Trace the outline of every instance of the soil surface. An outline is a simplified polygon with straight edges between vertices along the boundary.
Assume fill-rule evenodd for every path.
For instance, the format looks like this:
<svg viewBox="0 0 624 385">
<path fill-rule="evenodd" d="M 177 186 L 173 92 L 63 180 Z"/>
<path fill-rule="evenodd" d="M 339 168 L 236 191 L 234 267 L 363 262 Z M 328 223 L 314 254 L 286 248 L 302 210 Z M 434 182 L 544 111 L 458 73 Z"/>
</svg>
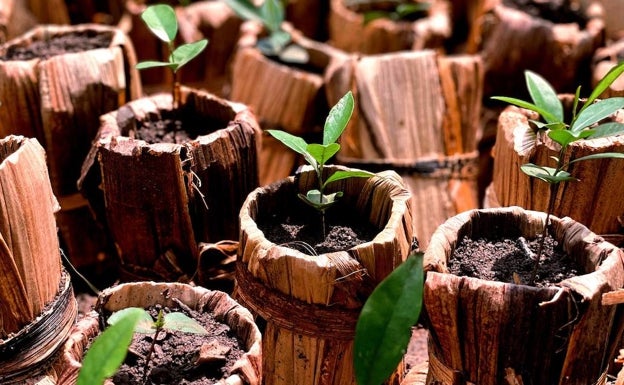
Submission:
<svg viewBox="0 0 624 385">
<path fill-rule="evenodd" d="M 77 31 L 51 37 L 49 40 L 36 40 L 26 45 L 12 45 L 7 48 L 5 55 L 0 56 L 0 60 L 29 60 L 37 58 L 45 59 L 61 54 L 82 52 L 94 49 L 105 48 L 111 44 L 112 38 L 111 34 L 94 31 Z"/>
<path fill-rule="evenodd" d="M 199 116 L 189 109 L 183 108 L 175 111 L 160 111 L 161 117 L 151 117 L 147 119 L 136 122 L 136 129 L 128 132 L 127 136 L 143 140 L 149 144 L 158 143 L 171 143 L 182 144 L 195 139 L 199 136 L 208 134 L 221 128 L 225 128 L 226 124 L 214 120 Z"/>
<path fill-rule="evenodd" d="M 296 216 L 279 217 L 275 216 L 263 219 L 258 219 L 258 226 L 264 233 L 266 238 L 276 244 L 289 247 L 310 255 L 347 250 L 357 245 L 371 240 L 381 231 L 363 219 L 358 219 L 357 214 L 344 212 L 345 208 L 331 207 L 326 213 L 326 234 L 323 238 L 320 214 L 310 209 L 308 217 Z"/>
<path fill-rule="evenodd" d="M 556 23 L 577 23 L 583 29 L 587 22 L 584 10 L 581 6 L 579 1 L 571 0 L 553 0 L 549 1 L 537 0 L 503 0 L 503 4 L 512 8 L 518 9 L 532 16 L 541 18 Z"/>
<path fill-rule="evenodd" d="M 244 353 L 244 349 L 233 334 L 228 326 L 215 320 L 211 314 L 207 313 L 195 312 L 189 309 L 172 309 L 164 308 L 163 312 L 180 311 L 193 318 L 208 330 L 209 334 L 204 336 L 176 331 L 164 330 L 158 336 L 150 362 L 148 372 L 147 381 L 143 382 L 146 357 L 152 343 L 153 335 L 135 333 L 128 355 L 125 362 L 113 378 L 113 382 L 117 385 L 122 384 L 191 384 L 204 385 L 213 384 L 223 378 L 227 377 L 232 366 Z M 148 309 L 155 320 L 160 307 L 156 306 Z"/>
<path fill-rule="evenodd" d="M 481 238 L 473 240 L 465 236 L 458 244 L 448 265 L 450 272 L 456 275 L 510 283 L 517 283 L 514 274 L 520 279 L 519 283 L 526 284 L 530 282 L 535 263 L 535 258 L 538 248 L 538 239 L 527 240 L 523 237 L 508 239 L 503 238 L 490 240 Z M 540 287 L 551 286 L 563 280 L 579 275 L 581 270 L 568 255 L 564 253 L 557 243 L 551 236 L 547 236 L 544 243 L 544 250 L 539 266 L 535 286 Z"/>
</svg>

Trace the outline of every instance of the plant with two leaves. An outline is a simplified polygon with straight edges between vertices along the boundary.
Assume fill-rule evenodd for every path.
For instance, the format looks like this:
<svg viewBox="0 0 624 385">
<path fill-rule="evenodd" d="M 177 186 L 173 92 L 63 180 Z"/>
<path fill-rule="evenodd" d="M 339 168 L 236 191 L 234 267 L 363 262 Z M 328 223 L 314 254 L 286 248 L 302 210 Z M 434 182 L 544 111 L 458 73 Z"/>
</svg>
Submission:
<svg viewBox="0 0 624 385">
<path fill-rule="evenodd" d="M 168 61 L 144 61 L 137 64 L 135 68 L 139 70 L 158 67 L 168 67 L 172 72 L 174 81 L 172 87 L 173 108 L 177 108 L 179 104 L 179 69 L 202 52 L 208 44 L 208 40 L 204 39 L 191 43 L 184 44 L 176 47 L 174 42 L 178 32 L 178 24 L 175 12 L 171 6 L 164 4 L 150 5 L 142 12 L 141 17 L 147 26 L 153 34 L 168 45 L 169 52 Z"/>
<path fill-rule="evenodd" d="M 578 162 L 594 159 L 615 158 L 624 158 L 624 154 L 611 152 L 598 153 L 576 158 L 566 157 L 568 146 L 578 141 L 608 137 L 624 134 L 624 124 L 616 122 L 602 122 L 624 106 L 624 97 L 616 97 L 599 100 L 598 98 L 624 71 L 624 62 L 609 71 L 598 83 L 587 99 L 583 101 L 580 97 L 580 86 L 576 89 L 570 120 L 566 122 L 564 114 L 564 108 L 555 90 L 544 78 L 533 72 L 525 71 L 526 84 L 533 103 L 510 97 L 492 97 L 495 99 L 537 112 L 545 122 L 533 121 L 538 130 L 544 130 L 547 136 L 559 146 L 558 154 L 550 157 L 554 161 L 554 166 L 540 165 L 528 163 L 522 165 L 521 170 L 530 177 L 536 178 L 550 184 L 550 196 L 547 208 L 546 225 L 541 236 L 536 257 L 531 279 L 529 284 L 534 284 L 538 272 L 544 244 L 548 229 L 549 218 L 554 209 L 558 185 L 563 182 L 579 180 L 570 174 L 570 166 Z M 535 145 L 538 137 L 535 131 L 528 129 L 522 141 Z"/>
<path fill-rule="evenodd" d="M 364 304 L 356 325 L 354 341 L 354 367 L 357 385 L 380 385 L 388 378 L 397 367 L 405 353 L 411 337 L 411 327 L 417 323 L 421 311 L 424 285 L 423 253 L 413 250 L 405 261 L 387 276 L 375 289 Z"/>
<path fill-rule="evenodd" d="M 427 2 L 415 2 L 407 0 L 394 0 L 389 3 L 394 3 L 394 7 L 387 10 L 376 9 L 363 12 L 365 25 L 376 19 L 385 18 L 394 21 L 416 20 L 417 19 L 426 16 L 431 4 Z M 390 1 L 384 0 L 384 4 Z M 375 1 L 372 2 L 368 1 L 374 5 Z"/>
<path fill-rule="evenodd" d="M 303 156 L 305 160 L 316 172 L 318 183 L 318 188 L 309 191 L 305 194 L 298 194 L 299 199 L 317 210 L 321 215 L 323 239 L 326 233 L 325 222 L 325 211 L 337 202 L 338 198 L 342 197 L 343 192 L 336 192 L 329 194 L 324 194 L 326 186 L 335 181 L 353 177 L 372 177 L 373 173 L 362 170 L 338 170 L 324 181 L 323 170 L 329 159 L 333 157 L 341 148 L 337 141 L 348 124 L 354 108 L 354 99 L 350 90 L 331 109 L 325 121 L 323 133 L 323 144 L 314 143 L 308 144 L 304 139 L 280 130 L 267 130 L 267 132 L 289 148 Z"/>
<path fill-rule="evenodd" d="M 178 331 L 203 335 L 209 334 L 199 323 L 180 312 L 173 312 L 165 314 L 160 310 L 155 321 L 145 309 L 134 307 L 128 307 L 112 314 L 107 321 L 110 326 L 95 339 L 84 357 L 76 385 L 101 385 L 108 378 L 115 374 L 125 359 L 134 333 L 153 334 L 151 346 L 146 356 L 143 374 L 143 382 L 144 384 L 149 373 L 149 364 L 159 335 L 163 330 Z"/>
<path fill-rule="evenodd" d="M 307 51 L 302 47 L 292 42 L 292 38 L 291 34 L 283 29 L 283 23 L 285 19 L 285 8 L 283 0 L 264 0 L 260 6 L 256 6 L 252 0 L 223 0 L 238 16 L 245 20 L 253 21 L 261 23 L 268 32 L 268 36 L 264 38 L 259 39 L 256 46 L 266 57 L 276 57 L 283 62 L 293 64 L 306 64 L 309 60 L 309 56 Z"/>
</svg>

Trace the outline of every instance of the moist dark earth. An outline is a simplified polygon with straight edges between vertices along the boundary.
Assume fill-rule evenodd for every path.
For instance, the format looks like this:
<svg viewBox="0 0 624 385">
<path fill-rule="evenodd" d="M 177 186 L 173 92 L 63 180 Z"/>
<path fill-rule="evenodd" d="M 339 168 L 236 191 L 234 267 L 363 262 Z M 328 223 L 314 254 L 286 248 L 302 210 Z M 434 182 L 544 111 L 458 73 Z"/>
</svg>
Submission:
<svg viewBox="0 0 624 385">
<path fill-rule="evenodd" d="M 46 59 L 58 55 L 69 53 L 76 53 L 101 48 L 105 48 L 109 46 L 112 40 L 111 35 L 95 31 L 85 31 L 81 32 L 71 32 L 56 36 L 54 36 L 47 40 L 36 40 L 26 45 L 12 45 L 8 47 L 5 55 L 0 56 L 0 60 L 29 60 L 37 58 Z"/>
<path fill-rule="evenodd" d="M 522 284 L 528 284 L 531 280 L 532 273 L 535 265 L 535 259 L 531 258 L 530 254 L 536 254 L 538 249 L 538 239 L 527 240 L 522 237 L 511 239 L 500 238 L 491 240 L 481 238 L 474 240 L 465 236 L 458 244 L 448 265 L 450 272 L 456 275 L 509 283 L 516 283 L 513 274 L 517 274 Z M 568 278 L 581 274 L 580 268 L 563 251 L 551 236 L 547 236 L 544 243 L 544 251 L 539 267 L 535 286 L 540 287 L 550 286 Z"/>
<path fill-rule="evenodd" d="M 578 1 L 570 0 L 553 0 L 549 1 L 537 0 L 503 0 L 504 5 L 520 10 L 532 16 L 548 20 L 554 23 L 577 23 L 583 29 L 587 22 L 584 12 Z"/>
<path fill-rule="evenodd" d="M 128 355 L 125 362 L 112 379 L 115 384 L 154 384 L 205 385 L 212 384 L 227 376 L 233 365 L 244 353 L 243 347 L 233 334 L 228 326 L 215 320 L 210 313 L 197 312 L 190 310 L 164 308 L 163 312 L 180 311 L 193 318 L 203 326 L 210 333 L 206 336 L 176 331 L 162 330 L 156 342 L 154 352 L 151 357 L 146 383 L 143 382 L 145 359 L 152 343 L 152 335 L 135 333 Z M 200 349 L 212 343 L 228 349 L 224 360 L 218 359 L 213 362 L 197 363 Z M 148 310 L 155 320 L 160 307 L 155 306 Z"/>
</svg>

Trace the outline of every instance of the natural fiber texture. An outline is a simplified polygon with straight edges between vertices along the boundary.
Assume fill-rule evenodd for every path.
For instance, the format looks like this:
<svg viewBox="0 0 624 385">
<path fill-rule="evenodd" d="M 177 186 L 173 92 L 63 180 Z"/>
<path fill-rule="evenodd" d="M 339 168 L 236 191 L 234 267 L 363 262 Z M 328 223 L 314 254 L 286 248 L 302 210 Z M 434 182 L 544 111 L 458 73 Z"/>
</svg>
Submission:
<svg viewBox="0 0 624 385">
<path fill-rule="evenodd" d="M 437 226 L 456 213 L 478 207 L 476 178 L 477 174 L 477 150 L 476 143 L 481 105 L 483 73 L 480 59 L 476 56 L 439 57 L 434 51 L 427 51 L 365 56 L 342 66 L 336 72 L 336 81 L 327 88 L 330 104 L 351 88 L 356 96 L 357 108 L 341 140 L 343 149 L 337 158 L 340 162 L 349 166 L 378 171 L 380 167 L 396 170 L 403 178 L 412 193 L 414 229 L 424 249 L 431 235 Z"/>
<path fill-rule="evenodd" d="M 401 385 L 425 385 L 425 383 L 429 365 L 427 361 L 422 363 L 415 366 L 410 369 L 401 383 Z"/>
<path fill-rule="evenodd" d="M 130 138 L 137 122 L 169 115 L 172 109 L 170 95 L 160 94 L 134 101 L 117 110 L 103 116 L 98 138 L 85 162 L 79 185 L 89 191 L 94 189 L 81 184 L 87 181 L 97 187 L 100 182 L 89 175 L 98 175 L 101 167 L 101 188 L 104 192 L 104 203 L 94 194 L 92 204 L 106 220 L 119 251 L 123 267 L 145 278 L 173 280 L 188 279 L 194 274 L 198 261 L 197 242 L 217 242 L 225 239 L 236 240 L 238 236 L 238 211 L 248 192 L 258 186 L 257 151 L 260 130 L 253 114 L 243 105 L 232 103 L 203 91 L 183 87 L 180 114 L 189 113 L 206 120 L 202 135 L 184 144 L 166 143 L 149 144 L 144 141 Z"/>
<path fill-rule="evenodd" d="M 430 8 L 428 16 L 413 22 L 399 21 L 393 21 L 388 18 L 381 18 L 365 24 L 363 13 L 358 12 L 357 5 L 349 6 L 350 0 L 330 0 L 329 31 L 330 44 L 340 49 L 350 52 L 356 52 L 368 55 L 398 51 L 413 50 L 420 50 L 430 48 L 441 48 L 444 41 L 450 36 L 452 31 L 449 2 L 444 0 L 435 0 L 430 2 Z"/>
<path fill-rule="evenodd" d="M 484 95 L 519 95 L 519 90 L 525 90 L 523 71 L 529 69 L 539 73 L 549 81 L 558 92 L 574 92 L 577 86 L 578 79 L 583 77 L 583 64 L 590 60 L 595 50 L 603 45 L 604 33 L 604 23 L 602 18 L 586 14 L 589 20 L 582 30 L 577 23 L 557 24 L 545 19 L 535 17 L 502 4 L 498 4 L 483 15 L 480 22 L 481 44 L 472 53 L 480 52 L 483 58 L 485 72 Z"/>
<path fill-rule="evenodd" d="M 550 189 L 548 184 L 534 178 L 530 178 L 519 169 L 521 165 L 528 162 L 539 164 L 553 164 L 549 157 L 555 154 L 557 147 L 546 135 L 541 133 L 535 137 L 523 141 L 525 131 L 530 130 L 529 119 L 537 119 L 537 115 L 530 111 L 509 106 L 499 115 L 496 143 L 492 151 L 495 160 L 492 181 L 486 196 L 486 207 L 510 206 L 515 205 L 538 211 L 545 211 L 550 197 Z M 581 182 L 562 183 L 558 189 L 553 213 L 557 216 L 566 215 L 584 224 L 598 234 L 621 233 L 622 225 L 619 215 L 624 211 L 624 200 L 620 199 L 624 191 L 624 186 L 620 182 L 624 176 L 624 161 L 617 159 L 600 159 L 575 163 L 571 169 L 571 174 Z M 624 137 L 618 137 L 579 141 L 570 145 L 566 155 L 567 159 L 605 152 L 624 152 Z M 624 110 L 620 110 L 613 118 L 616 122 L 624 122 Z M 564 105 L 570 105 L 573 95 L 563 95 Z"/>
<path fill-rule="evenodd" d="M 17 136 L 8 136 L 0 140 L 0 265 L 2 279 L 0 283 L 0 341 L 35 319 L 58 292 L 61 274 L 61 263 L 54 214 L 58 209 L 58 204 L 52 192 L 45 162 L 45 152 L 36 140 Z"/>
<path fill-rule="evenodd" d="M 266 239 L 256 223 L 260 216 L 297 209 L 296 193 L 310 190 L 316 182 L 314 171 L 307 169 L 298 175 L 256 190 L 249 195 L 241 210 L 241 234 L 237 277 L 241 281 L 234 294 L 267 321 L 263 344 L 265 383 L 274 385 L 337 384 L 354 384 L 352 361 L 352 334 L 359 309 L 376 284 L 386 276 L 408 256 L 412 239 L 410 196 L 398 175 L 391 171 L 382 172 L 371 178 L 352 178 L 334 182 L 327 187 L 327 193 L 340 190 L 344 192 L 340 204 L 353 209 L 355 213 L 381 230 L 374 239 L 348 250 L 318 255 L 307 255 L 287 247 L 277 245 Z M 341 167 L 332 166 L 324 168 L 327 175 Z M 397 380 L 403 377 L 400 369 Z"/>
<path fill-rule="evenodd" d="M 621 331 L 612 330 L 616 313 L 615 307 L 601 306 L 602 294 L 624 285 L 623 252 L 611 244 L 603 241 L 584 226 L 568 218 L 551 217 L 551 232 L 567 254 L 578 263 L 586 274 L 565 280 L 556 286 L 541 288 L 455 276 L 447 272 L 446 265 L 460 239 L 464 237 L 513 236 L 522 235 L 527 238 L 534 238 L 543 228 L 546 214 L 513 207 L 504 209 L 475 210 L 460 214 L 450 219 L 435 232 L 425 254 L 425 270 L 429 272 L 425 283 L 424 302 L 430 325 L 430 362 L 437 360 L 450 370 L 462 374 L 464 380 L 484 385 L 501 383 L 506 368 L 512 368 L 527 384 L 593 384 L 600 378 L 614 349 L 613 345 L 619 343 Z M 434 377 L 436 370 L 430 370 L 428 381 L 439 380 L 448 385 L 459 383 Z"/>
</svg>

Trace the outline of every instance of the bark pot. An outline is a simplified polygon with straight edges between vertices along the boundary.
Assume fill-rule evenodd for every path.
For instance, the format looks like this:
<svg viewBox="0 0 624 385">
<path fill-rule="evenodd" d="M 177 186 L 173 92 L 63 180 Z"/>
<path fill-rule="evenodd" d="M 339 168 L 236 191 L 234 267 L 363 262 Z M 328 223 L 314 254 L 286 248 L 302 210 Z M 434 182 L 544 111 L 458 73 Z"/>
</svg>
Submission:
<svg viewBox="0 0 624 385">
<path fill-rule="evenodd" d="M 270 242 L 255 221 L 262 216 L 295 209 L 297 200 L 296 193 L 308 191 L 316 182 L 315 172 L 308 169 L 300 174 L 253 191 L 244 203 L 240 213 L 241 233 L 237 266 L 237 285 L 234 297 L 267 322 L 263 340 L 263 377 L 266 385 L 291 384 L 355 384 L 352 362 L 354 330 L 360 309 L 373 287 L 405 259 L 410 251 L 412 239 L 410 196 L 398 175 L 391 171 L 382 172 L 371 178 L 352 178 L 332 183 L 327 188 L 329 193 L 339 190 L 345 192 L 339 204 L 351 207 L 360 215 L 378 228 L 379 232 L 374 239 L 347 250 L 313 256 Z M 399 367 L 392 380 L 397 384 L 403 374 Z M 342 167 L 337 166 L 326 167 L 327 175 Z"/>
<path fill-rule="evenodd" d="M 600 382 L 619 342 L 621 329 L 614 326 L 616 311 L 615 307 L 601 305 L 602 294 L 622 286 L 624 282 L 623 256 L 622 251 L 570 218 L 551 218 L 550 233 L 583 270 L 584 274 L 561 282 L 555 286 L 542 288 L 456 276 L 447 272 L 447 265 L 459 241 L 464 237 L 475 239 L 491 235 L 533 238 L 542 233 L 547 214 L 514 207 L 497 209 L 471 210 L 451 218 L 435 231 L 425 255 L 425 269 L 427 273 L 424 294 L 424 305 L 428 318 L 430 335 L 428 384 L 513 384 L 517 382 L 536 384 L 592 384 Z"/>
</svg>

